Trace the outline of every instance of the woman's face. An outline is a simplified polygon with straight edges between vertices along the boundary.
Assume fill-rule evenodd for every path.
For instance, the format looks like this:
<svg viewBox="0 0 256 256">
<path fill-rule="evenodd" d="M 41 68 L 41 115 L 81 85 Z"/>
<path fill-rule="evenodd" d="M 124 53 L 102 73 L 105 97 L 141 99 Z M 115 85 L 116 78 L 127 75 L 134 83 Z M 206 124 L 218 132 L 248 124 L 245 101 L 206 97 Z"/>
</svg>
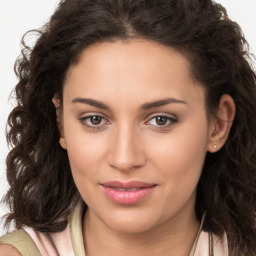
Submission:
<svg viewBox="0 0 256 256">
<path fill-rule="evenodd" d="M 143 40 L 133 40 L 128 42 L 121 41 L 98 43 L 84 50 L 80 57 L 78 64 L 70 68 L 64 85 L 62 118 L 63 136 L 60 140 L 62 146 L 67 149 L 74 180 L 81 195 L 87 205 L 91 218 L 100 224 L 115 230 L 126 232 L 140 232 L 152 229 L 162 225 L 174 224 L 178 221 L 195 219 L 195 208 L 196 188 L 202 169 L 208 145 L 209 129 L 205 106 L 204 89 L 194 81 L 190 73 L 189 61 L 182 55 L 173 49 L 154 42 Z"/>
</svg>

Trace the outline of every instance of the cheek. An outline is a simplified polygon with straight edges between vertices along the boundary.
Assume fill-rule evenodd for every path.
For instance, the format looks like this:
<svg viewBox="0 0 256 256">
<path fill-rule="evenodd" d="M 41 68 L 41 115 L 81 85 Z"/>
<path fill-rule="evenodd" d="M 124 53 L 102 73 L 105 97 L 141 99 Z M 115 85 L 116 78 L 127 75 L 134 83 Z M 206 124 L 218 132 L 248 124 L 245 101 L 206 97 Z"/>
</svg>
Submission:
<svg viewBox="0 0 256 256">
<path fill-rule="evenodd" d="M 155 147 L 151 147 L 151 157 L 156 169 L 160 170 L 164 180 L 167 180 L 166 185 L 180 192 L 186 188 L 194 189 L 196 186 L 201 174 L 207 150 L 207 122 L 201 120 L 200 127 L 196 124 L 197 122 L 178 127 L 178 125 L 173 132 L 167 135 L 161 140 L 155 142 Z"/>
<path fill-rule="evenodd" d="M 98 135 L 100 134 L 95 135 L 94 133 L 86 133 L 81 125 L 73 124 L 71 123 L 66 125 L 65 130 L 65 137 L 67 148 L 68 155 L 71 168 L 75 181 L 80 179 L 84 180 L 85 177 L 92 177 L 97 174 L 98 170 L 100 170 L 101 160 L 104 156 L 105 152 L 105 146 L 106 142 L 104 136 Z"/>
<path fill-rule="evenodd" d="M 102 143 L 101 143 L 90 138 L 90 136 L 82 136 L 82 134 L 76 133 L 75 135 L 67 139 L 67 150 L 70 164 L 73 178 L 75 183 L 78 190 L 85 202 L 89 204 L 93 200 L 93 196 L 92 191 L 95 191 L 94 184 L 98 182 L 98 178 L 100 171 L 102 168 L 102 163 L 101 159 L 103 158 L 103 152 Z"/>
<path fill-rule="evenodd" d="M 154 165 L 154 169 L 157 170 L 161 178 L 161 183 L 163 200 L 157 203 L 161 205 L 158 209 L 165 209 L 162 212 L 164 219 L 178 211 L 187 207 L 193 210 L 195 206 L 195 202 L 196 188 L 201 174 L 206 152 L 206 136 L 202 134 L 206 134 L 205 129 L 201 129 L 192 133 L 190 129 L 183 129 L 178 132 L 173 133 L 160 144 L 156 145 L 151 153 L 152 158 L 151 158 Z"/>
</svg>

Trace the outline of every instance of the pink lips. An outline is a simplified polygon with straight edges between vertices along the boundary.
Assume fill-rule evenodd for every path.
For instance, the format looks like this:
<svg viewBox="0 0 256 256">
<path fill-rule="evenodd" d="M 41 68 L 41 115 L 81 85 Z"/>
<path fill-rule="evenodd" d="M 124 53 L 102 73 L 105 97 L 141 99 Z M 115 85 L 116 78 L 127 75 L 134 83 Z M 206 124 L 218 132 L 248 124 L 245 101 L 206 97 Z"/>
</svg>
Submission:
<svg viewBox="0 0 256 256">
<path fill-rule="evenodd" d="M 106 196 L 114 202 L 120 204 L 126 205 L 138 203 L 140 201 L 150 194 L 155 188 L 157 184 L 152 184 L 139 181 L 133 181 L 125 183 L 118 181 L 112 181 L 101 184 L 104 192 Z"/>
</svg>

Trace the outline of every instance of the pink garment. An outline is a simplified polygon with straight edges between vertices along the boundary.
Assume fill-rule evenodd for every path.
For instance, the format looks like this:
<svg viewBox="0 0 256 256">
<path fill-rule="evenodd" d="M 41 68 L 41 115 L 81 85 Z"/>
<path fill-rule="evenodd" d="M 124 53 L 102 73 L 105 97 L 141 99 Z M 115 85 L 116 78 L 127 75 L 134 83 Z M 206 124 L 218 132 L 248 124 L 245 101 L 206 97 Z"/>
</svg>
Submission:
<svg viewBox="0 0 256 256">
<path fill-rule="evenodd" d="M 24 229 L 30 236 L 33 240 L 37 246 L 42 256 L 75 256 L 71 240 L 70 233 L 69 225 L 68 225 L 65 230 L 59 233 L 54 233 L 50 235 L 47 235 L 43 233 L 34 231 L 32 228 L 28 227 L 24 227 Z"/>
<path fill-rule="evenodd" d="M 228 246 L 227 239 L 226 235 L 223 235 L 223 237 L 219 237 L 213 234 L 213 248 L 214 256 L 228 256 Z M 201 232 L 197 243 L 196 250 L 194 256 L 206 256 L 210 255 L 209 252 L 209 236 L 208 232 L 202 231 Z"/>
</svg>

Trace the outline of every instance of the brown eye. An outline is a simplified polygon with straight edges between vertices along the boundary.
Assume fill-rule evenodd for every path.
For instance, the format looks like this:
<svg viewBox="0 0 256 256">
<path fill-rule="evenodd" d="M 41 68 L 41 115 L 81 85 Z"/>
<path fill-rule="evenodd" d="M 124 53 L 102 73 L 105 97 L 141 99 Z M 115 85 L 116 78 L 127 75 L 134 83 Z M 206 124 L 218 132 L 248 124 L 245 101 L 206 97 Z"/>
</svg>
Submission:
<svg viewBox="0 0 256 256">
<path fill-rule="evenodd" d="M 156 115 L 146 122 L 147 125 L 149 125 L 160 128 L 166 128 L 170 127 L 174 124 L 178 122 L 178 119 L 175 117 L 173 117 L 165 115 Z"/>
<path fill-rule="evenodd" d="M 102 117 L 98 116 L 91 116 L 90 119 L 89 118 L 91 124 L 93 125 L 97 125 L 101 124 L 102 120 Z"/>
<path fill-rule="evenodd" d="M 91 115 L 89 116 L 83 117 L 79 119 L 83 126 L 87 127 L 88 128 L 95 129 L 99 129 L 104 128 L 104 126 L 108 123 L 106 119 L 104 117 L 97 115 Z"/>
<path fill-rule="evenodd" d="M 156 120 L 156 124 L 160 126 L 166 125 L 168 121 L 168 117 L 164 116 L 157 116 L 155 122 Z"/>
</svg>

